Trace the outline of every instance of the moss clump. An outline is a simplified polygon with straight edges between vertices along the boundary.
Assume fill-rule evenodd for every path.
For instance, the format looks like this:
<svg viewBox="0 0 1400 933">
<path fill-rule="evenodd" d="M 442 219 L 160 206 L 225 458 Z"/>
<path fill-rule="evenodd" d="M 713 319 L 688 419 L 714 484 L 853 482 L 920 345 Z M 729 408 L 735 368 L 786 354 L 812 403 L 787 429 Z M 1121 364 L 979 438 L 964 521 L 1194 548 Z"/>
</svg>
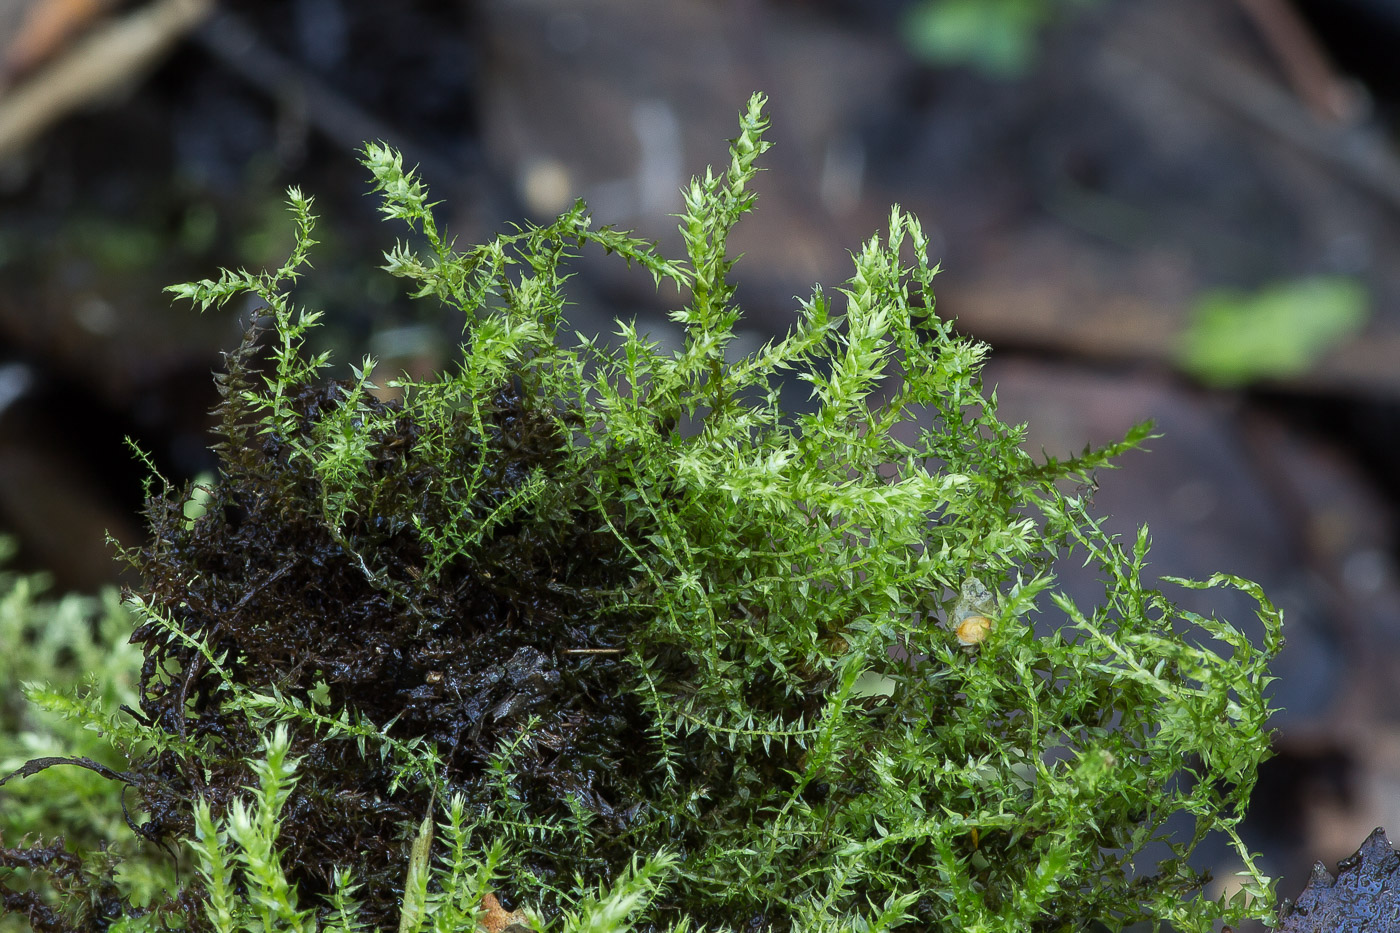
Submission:
<svg viewBox="0 0 1400 933">
<path fill-rule="evenodd" d="M 729 351 L 740 314 L 729 278 L 728 231 L 749 209 L 766 122 L 754 97 L 723 173 L 708 172 L 685 191 L 683 261 L 618 231 L 592 229 L 582 203 L 553 221 L 460 253 L 437 229 L 423 185 L 382 145 L 364 151 L 387 215 L 411 225 L 415 241 L 388 251 L 386 269 L 466 318 L 462 359 L 436 380 L 396 382 L 401 402 L 377 400 L 370 361 L 330 384 L 303 345 L 319 314 L 294 306 L 289 293 L 313 243 L 310 204 L 293 190 L 298 242 L 286 266 L 268 273 L 231 272 L 174 290 L 205 308 L 251 293 L 271 323 L 230 356 L 220 409 L 222 470 L 194 520 L 185 517 L 192 490 L 157 489 L 149 508 L 152 543 L 132 556 L 145 582 L 131 597 L 145 658 L 134 721 L 116 727 L 133 752 L 124 780 L 140 792 L 150 838 L 179 843 L 198 871 L 180 890 L 206 908 L 180 922 L 215 929 L 457 929 L 487 919 L 562 930 L 1062 930 L 1166 920 L 1182 931 L 1269 914 L 1268 890 L 1234 830 L 1268 744 L 1265 664 L 1279 646 L 1279 618 L 1255 585 L 1224 574 L 1193 586 L 1237 586 L 1259 598 L 1263 649 L 1227 622 L 1185 612 L 1142 582 L 1147 532 L 1125 549 L 1070 490 L 1149 433 L 1067 461 L 1035 461 L 1020 449 L 1022 431 L 999 422 L 977 376 L 985 351 L 935 315 L 927 243 L 915 218 L 893 210 L 888 234 L 860 248 L 838 312 L 817 288 L 788 335 L 743 358 Z M 567 258 L 591 243 L 677 287 L 684 346 L 665 352 L 623 322 L 616 346 L 560 340 Z M 1225 833 L 1249 874 L 1231 902 L 1209 903 L 1186 856 L 1210 832 Z M 1055 590 L 1055 565 L 1066 558 L 1098 565 L 1105 601 L 1086 611 Z M 810 411 L 795 414 L 778 403 L 790 374 L 811 389 Z M 130 908 L 119 922 L 150 927 L 173 913 Z M 1195 830 L 1168 831 L 1185 813 Z"/>
<path fill-rule="evenodd" d="M 196 759 L 171 751 L 140 764 L 142 795 L 155 818 L 148 828 L 162 838 L 189 837 L 195 829 L 190 801 L 202 797 L 221 812 L 249 780 L 246 760 L 261 748 L 263 724 L 224 699 L 224 678 L 317 708 L 347 710 L 405 740 L 426 740 L 438 748 L 432 781 L 395 791 L 395 762 L 364 754 L 352 741 L 317 741 L 310 730 L 298 735 L 300 787 L 282 818 L 280 841 L 304 891 L 328 892 L 333 871 L 347 868 L 380 897 L 365 901 L 365 918 L 382 927 L 397 921 L 404 875 L 404 827 L 420 821 L 432 795 L 461 795 L 472 812 L 491 810 L 501 793 L 491 759 L 512 744 L 510 798 L 524 818 L 543 824 L 586 807 L 594 835 L 625 838 L 644 801 L 660 793 L 658 755 L 647 739 L 648 720 L 638 699 L 618 687 L 631 679 L 621 648 L 640 626 L 640 615 L 609 613 L 607 595 L 625 584 L 630 568 L 617 541 L 579 509 L 552 522 L 502 521 L 482 546 L 427 570 L 436 556 L 415 531 L 414 518 L 442 527 L 452 519 L 443 511 L 461 495 L 465 507 L 482 516 L 509 499 L 531 475 L 557 473 L 565 445 L 556 422 L 527 405 L 521 380 L 510 381 L 471 417 L 460 410 L 438 425 L 448 446 L 423 445 L 424 426 L 401 406 L 363 397 L 353 403 L 373 430 L 364 442 L 364 480 L 375 492 L 371 505 L 332 528 L 323 520 L 314 463 L 296 452 L 314 446 L 316 429 L 357 390 L 344 382 L 306 388 L 288 401 L 297 435 L 251 431 L 243 421 L 244 354 L 235 355 L 224 404 L 223 472 L 195 521 L 186 520 L 181 496 L 161 495 L 150 500 L 151 544 L 138 555 L 147 620 L 133 637 L 147 649 L 140 708 L 146 722 L 205 744 Z M 567 880 L 574 869 L 613 871 L 631 860 L 631 848 L 602 845 L 595 851 L 551 839 L 521 865 L 542 878 Z M 192 638 L 169 640 L 169 626 Z"/>
</svg>

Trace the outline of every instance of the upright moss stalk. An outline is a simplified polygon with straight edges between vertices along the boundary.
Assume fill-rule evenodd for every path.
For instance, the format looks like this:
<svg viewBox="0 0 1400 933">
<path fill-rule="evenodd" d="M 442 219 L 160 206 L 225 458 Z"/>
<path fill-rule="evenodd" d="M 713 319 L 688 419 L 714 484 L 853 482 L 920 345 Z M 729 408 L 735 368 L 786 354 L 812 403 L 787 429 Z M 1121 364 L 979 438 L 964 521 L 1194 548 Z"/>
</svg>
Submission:
<svg viewBox="0 0 1400 933">
<path fill-rule="evenodd" d="M 305 343 L 319 316 L 290 297 L 314 241 L 310 200 L 290 192 L 297 242 L 289 263 L 270 273 L 233 272 L 173 289 L 203 309 L 251 293 L 267 308 L 221 379 L 220 473 L 197 520 L 182 511 L 192 492 L 159 484 L 150 500 L 151 544 L 131 556 L 146 582 L 130 599 L 146 658 L 122 774 L 147 808 L 143 834 L 182 847 L 195 866 L 180 895 L 203 911 L 126 905 L 120 917 L 72 921 L 84 930 L 182 923 L 197 929 L 462 929 L 479 919 L 556 930 L 1075 930 L 1148 921 L 1191 932 L 1271 914 L 1271 891 L 1235 830 L 1268 745 L 1267 663 L 1280 647 L 1280 617 L 1255 584 L 1224 574 L 1175 586 L 1239 588 L 1257 599 L 1264 636 L 1257 648 L 1232 623 L 1183 611 L 1143 581 L 1148 531 L 1126 545 L 1105 531 L 1076 486 L 1149 435 L 1143 424 L 1120 443 L 1065 460 L 1033 460 L 979 381 L 985 350 L 935 314 L 927 239 L 915 217 L 894 208 L 887 233 L 864 243 L 837 298 L 815 288 L 787 335 L 741 356 L 728 234 L 749 209 L 767 124 L 758 95 L 743 114 L 726 169 L 694 180 L 684 193 L 683 259 L 611 228 L 594 229 L 581 201 L 548 225 L 522 228 L 462 253 L 437 227 L 424 184 L 384 145 L 363 150 L 385 213 L 415 234 L 386 252 L 388 271 L 465 320 L 461 359 L 438 378 L 389 380 L 402 399 L 378 400 L 371 359 L 333 383 Z M 670 352 L 621 321 L 615 340 L 562 339 L 568 259 L 593 245 L 647 271 L 675 304 L 685 343 Z M 1222 832 L 1246 869 L 1233 896 L 1211 903 L 1187 856 L 1209 834 Z M 1056 589 L 1055 568 L 1070 559 L 1099 567 L 1106 599 L 1084 608 Z M 812 398 L 800 414 L 779 403 L 795 379 Z"/>
</svg>

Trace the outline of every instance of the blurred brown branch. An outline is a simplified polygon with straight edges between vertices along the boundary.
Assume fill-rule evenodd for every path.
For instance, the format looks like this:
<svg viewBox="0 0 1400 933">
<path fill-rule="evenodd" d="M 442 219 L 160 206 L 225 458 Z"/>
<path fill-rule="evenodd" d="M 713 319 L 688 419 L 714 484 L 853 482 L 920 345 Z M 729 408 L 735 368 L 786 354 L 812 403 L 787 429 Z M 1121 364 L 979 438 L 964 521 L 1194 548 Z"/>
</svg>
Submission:
<svg viewBox="0 0 1400 933">
<path fill-rule="evenodd" d="M 211 12 L 214 0 L 156 0 L 150 4 L 102 24 L 67 46 L 65 50 L 0 96 L 0 158 L 22 150 L 70 112 L 126 88 L 162 58 L 171 47 Z"/>
<path fill-rule="evenodd" d="M 1362 108 L 1357 91 L 1337 74 L 1323 47 L 1288 0 L 1237 0 L 1238 4 L 1251 19 L 1267 44 L 1294 90 L 1312 113 L 1320 119 L 1333 123 L 1350 123 L 1357 119 Z"/>
</svg>

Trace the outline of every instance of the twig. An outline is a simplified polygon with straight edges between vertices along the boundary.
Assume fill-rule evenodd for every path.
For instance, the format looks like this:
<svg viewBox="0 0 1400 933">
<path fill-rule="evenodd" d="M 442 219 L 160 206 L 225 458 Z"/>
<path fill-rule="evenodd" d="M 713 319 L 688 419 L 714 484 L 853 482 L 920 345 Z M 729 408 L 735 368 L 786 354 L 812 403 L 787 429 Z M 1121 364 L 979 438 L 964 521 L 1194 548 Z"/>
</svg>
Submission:
<svg viewBox="0 0 1400 933">
<path fill-rule="evenodd" d="M 119 781 L 125 784 L 133 784 L 138 781 L 133 775 L 123 772 L 118 772 L 87 757 L 57 757 L 52 756 L 31 759 L 19 768 L 0 779 L 0 786 L 17 777 L 26 778 L 58 765 L 73 765 L 91 770 L 105 778 Z"/>
<path fill-rule="evenodd" d="M 111 11 L 113 0 L 49 0 L 31 4 L 24 14 L 22 23 L 9 42 L 4 54 L 3 75 L 0 82 L 7 86 L 31 71 L 66 47 L 74 37 Z"/>
<path fill-rule="evenodd" d="M 1395 209 L 1400 209 L 1400 163 L 1384 138 L 1368 127 L 1327 125 L 1317 120 L 1287 92 L 1240 63 L 1201 48 L 1199 42 L 1162 22 L 1156 22 L 1113 44 L 1112 52 L 1163 76 L 1190 94 L 1210 101 L 1260 127 L 1354 183 L 1381 197 Z"/>
<path fill-rule="evenodd" d="M 1238 4 L 1251 19 L 1274 55 L 1294 90 L 1316 117 L 1330 123 L 1351 123 L 1357 118 L 1360 108 L 1357 94 L 1336 72 L 1324 49 L 1288 0 L 1237 0 Z"/>
<path fill-rule="evenodd" d="M 68 47 L 65 53 L 37 71 L 0 98 L 0 158 L 22 150 L 70 112 L 128 86 L 141 74 L 158 61 L 179 39 L 208 15 L 213 5 L 212 0 L 158 0 L 94 30 Z"/>
</svg>

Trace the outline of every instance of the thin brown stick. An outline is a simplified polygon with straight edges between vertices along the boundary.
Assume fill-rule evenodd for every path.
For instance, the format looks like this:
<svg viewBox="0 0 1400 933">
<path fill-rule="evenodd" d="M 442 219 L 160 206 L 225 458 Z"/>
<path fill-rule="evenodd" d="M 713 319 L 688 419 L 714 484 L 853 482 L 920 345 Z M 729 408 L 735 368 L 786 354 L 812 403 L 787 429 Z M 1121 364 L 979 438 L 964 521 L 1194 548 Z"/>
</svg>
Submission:
<svg viewBox="0 0 1400 933">
<path fill-rule="evenodd" d="M 1325 123 L 1314 118 L 1293 95 L 1245 65 L 1203 47 L 1195 38 L 1160 20 L 1149 20 L 1145 27 L 1128 31 L 1110 45 L 1110 52 L 1158 73 L 1190 94 L 1210 102 L 1270 132 L 1296 150 L 1382 198 L 1391 206 L 1400 210 L 1400 162 L 1383 139 L 1366 127 Z"/>
<path fill-rule="evenodd" d="M 1359 104 L 1356 93 L 1337 73 L 1320 42 L 1288 0 L 1237 0 L 1238 4 L 1250 18 L 1273 54 L 1295 92 L 1314 115 L 1328 123 L 1345 123 L 1353 121 L 1358 116 Z"/>
<path fill-rule="evenodd" d="M 150 4 L 95 29 L 69 46 L 66 51 L 0 97 L 0 157 L 20 151 L 70 112 L 128 86 L 155 64 L 185 35 L 213 10 L 213 0 L 157 0 Z"/>
</svg>

